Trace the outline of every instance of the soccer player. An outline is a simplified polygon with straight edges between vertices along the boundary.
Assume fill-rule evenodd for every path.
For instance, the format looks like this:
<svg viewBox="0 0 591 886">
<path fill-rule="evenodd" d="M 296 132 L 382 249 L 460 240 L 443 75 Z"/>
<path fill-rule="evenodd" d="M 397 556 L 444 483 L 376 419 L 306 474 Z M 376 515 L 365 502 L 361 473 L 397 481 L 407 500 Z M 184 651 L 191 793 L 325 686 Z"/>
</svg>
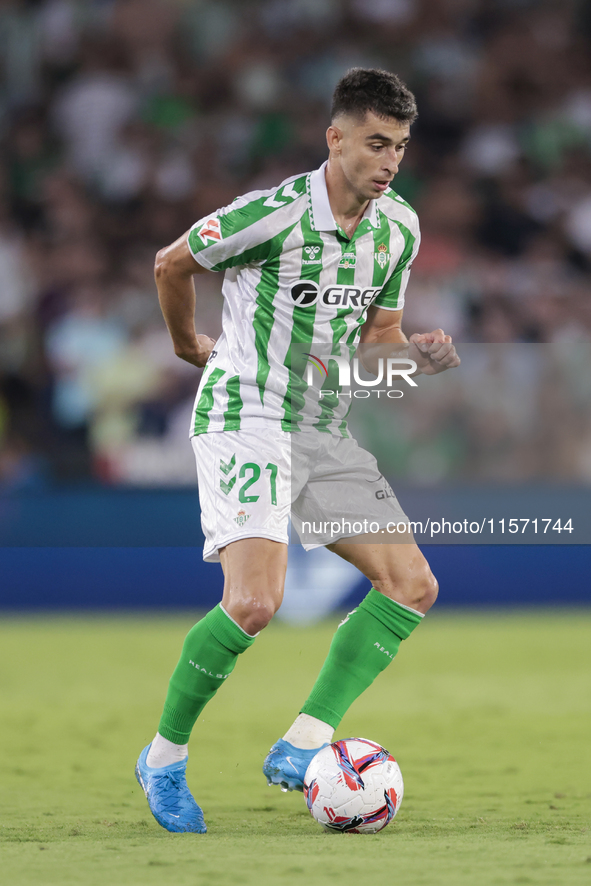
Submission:
<svg viewBox="0 0 591 886">
<path fill-rule="evenodd" d="M 372 69 L 351 69 L 336 86 L 327 136 L 329 159 L 318 171 L 294 176 L 272 190 L 249 193 L 203 219 L 157 256 L 155 272 L 161 307 L 178 357 L 204 369 L 192 422 L 192 439 L 197 462 L 206 561 L 221 561 L 225 579 L 222 601 L 189 631 L 170 683 L 156 737 L 140 756 L 135 771 L 157 822 L 170 831 L 206 832 L 203 815 L 185 781 L 189 735 L 200 713 L 232 672 L 239 655 L 248 649 L 281 605 L 287 559 L 287 529 L 290 513 L 296 527 L 311 513 L 343 510 L 340 489 L 346 477 L 348 506 L 384 527 L 392 521 L 407 520 L 371 455 L 361 450 L 348 434 L 340 398 L 317 396 L 305 417 L 300 394 L 302 379 L 294 377 L 290 360 L 299 346 L 337 355 L 342 345 L 353 348 L 360 342 L 402 347 L 424 375 L 439 373 L 460 363 L 450 338 L 440 329 L 406 338 L 400 328 L 409 269 L 419 247 L 419 230 L 415 211 L 390 188 L 407 146 L 416 110 L 414 96 L 394 74 Z M 325 540 L 331 551 L 352 563 L 373 583 L 369 594 L 338 628 L 320 675 L 291 728 L 270 750 L 263 767 L 268 783 L 302 791 L 304 772 L 315 753 L 329 742 L 348 708 L 395 656 L 400 644 L 419 624 L 437 596 L 437 582 L 412 537 L 405 543 L 379 544 L 373 536 L 351 538 L 344 535 Z M 224 271 L 223 333 L 217 342 L 195 330 L 194 274 Z M 297 470 L 292 469 L 290 444 L 298 435 Z"/>
</svg>

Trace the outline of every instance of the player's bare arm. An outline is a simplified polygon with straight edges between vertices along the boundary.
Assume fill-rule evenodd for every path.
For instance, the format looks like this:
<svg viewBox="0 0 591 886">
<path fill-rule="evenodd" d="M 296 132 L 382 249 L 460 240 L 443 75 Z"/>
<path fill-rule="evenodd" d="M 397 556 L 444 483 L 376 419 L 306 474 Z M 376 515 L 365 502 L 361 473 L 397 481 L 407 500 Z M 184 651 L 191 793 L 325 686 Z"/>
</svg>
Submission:
<svg viewBox="0 0 591 886">
<path fill-rule="evenodd" d="M 451 368 L 457 367 L 460 363 L 460 359 L 452 342 L 452 338 L 440 328 L 427 333 L 415 333 L 408 340 L 401 328 L 403 310 L 389 311 L 373 306 L 369 308 L 366 322 L 362 328 L 360 343 L 367 346 L 362 350 L 363 362 L 367 369 L 371 371 L 371 364 L 377 357 L 385 355 L 384 346 L 391 345 L 405 346 L 396 350 L 399 356 L 407 356 L 416 362 L 420 374 L 433 375 Z M 367 347 L 369 345 L 376 345 L 375 350 Z M 392 355 L 392 350 L 387 348 L 388 355 Z"/>
<path fill-rule="evenodd" d="M 154 272 L 161 309 L 174 346 L 175 355 L 197 367 L 204 367 L 215 344 L 214 340 L 204 334 L 197 334 L 195 327 L 195 290 L 192 275 L 209 272 L 195 260 L 189 249 L 186 232 L 173 243 L 157 253 Z"/>
</svg>

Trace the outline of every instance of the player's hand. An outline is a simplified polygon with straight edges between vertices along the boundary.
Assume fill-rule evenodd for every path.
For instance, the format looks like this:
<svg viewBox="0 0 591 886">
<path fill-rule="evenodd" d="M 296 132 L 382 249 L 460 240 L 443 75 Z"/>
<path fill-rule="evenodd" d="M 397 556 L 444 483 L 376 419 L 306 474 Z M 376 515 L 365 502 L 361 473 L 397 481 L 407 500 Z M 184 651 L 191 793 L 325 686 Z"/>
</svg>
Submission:
<svg viewBox="0 0 591 886">
<path fill-rule="evenodd" d="M 215 341 L 208 336 L 203 334 L 197 334 L 193 342 L 189 344 L 175 345 L 175 355 L 198 368 L 204 367 L 215 345 Z"/>
<path fill-rule="evenodd" d="M 461 361 L 452 342 L 451 336 L 445 334 L 440 328 L 429 333 L 420 334 L 416 333 L 409 338 L 409 358 L 415 361 L 419 370 L 425 375 L 433 375 L 458 366 Z"/>
</svg>

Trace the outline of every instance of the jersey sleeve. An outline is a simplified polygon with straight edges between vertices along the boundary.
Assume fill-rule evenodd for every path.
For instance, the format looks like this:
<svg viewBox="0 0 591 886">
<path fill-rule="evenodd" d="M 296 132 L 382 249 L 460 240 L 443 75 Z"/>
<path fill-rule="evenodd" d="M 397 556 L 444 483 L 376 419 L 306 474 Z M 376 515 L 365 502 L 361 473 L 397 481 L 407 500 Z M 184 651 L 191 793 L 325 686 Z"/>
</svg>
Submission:
<svg viewBox="0 0 591 886">
<path fill-rule="evenodd" d="M 420 241 L 420 235 L 418 228 L 414 236 L 407 228 L 403 232 L 405 240 L 405 246 L 401 256 L 394 270 L 386 282 L 379 295 L 374 302 L 377 307 L 393 311 L 400 310 L 404 307 L 406 290 L 410 274 L 411 266 L 418 252 Z"/>
<path fill-rule="evenodd" d="M 239 197 L 231 204 L 199 220 L 190 230 L 188 236 L 189 249 L 197 262 L 212 271 L 222 271 L 233 267 L 254 263 L 262 263 L 274 255 L 285 231 L 295 224 L 301 214 L 299 197 L 305 197 L 305 183 L 297 180 L 288 182 L 271 191 L 258 191 Z"/>
</svg>

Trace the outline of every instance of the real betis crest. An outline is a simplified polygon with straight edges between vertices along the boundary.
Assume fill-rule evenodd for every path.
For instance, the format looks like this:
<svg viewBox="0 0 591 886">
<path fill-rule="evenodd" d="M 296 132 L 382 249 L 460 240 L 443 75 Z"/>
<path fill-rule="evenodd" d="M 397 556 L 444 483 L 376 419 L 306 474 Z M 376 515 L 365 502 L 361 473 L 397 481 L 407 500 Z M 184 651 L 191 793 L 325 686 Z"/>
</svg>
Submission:
<svg viewBox="0 0 591 886">
<path fill-rule="evenodd" d="M 250 516 L 250 515 L 246 513 L 242 508 L 238 513 L 234 520 L 238 525 L 240 528 L 246 523 Z"/>
<path fill-rule="evenodd" d="M 356 257 L 355 253 L 344 253 L 341 257 L 339 264 L 339 268 L 355 268 L 356 262 Z"/>
<path fill-rule="evenodd" d="M 391 258 L 391 255 L 388 251 L 388 247 L 384 244 L 379 244 L 378 251 L 374 253 L 374 257 L 377 262 L 382 269 L 387 265 Z"/>
</svg>

